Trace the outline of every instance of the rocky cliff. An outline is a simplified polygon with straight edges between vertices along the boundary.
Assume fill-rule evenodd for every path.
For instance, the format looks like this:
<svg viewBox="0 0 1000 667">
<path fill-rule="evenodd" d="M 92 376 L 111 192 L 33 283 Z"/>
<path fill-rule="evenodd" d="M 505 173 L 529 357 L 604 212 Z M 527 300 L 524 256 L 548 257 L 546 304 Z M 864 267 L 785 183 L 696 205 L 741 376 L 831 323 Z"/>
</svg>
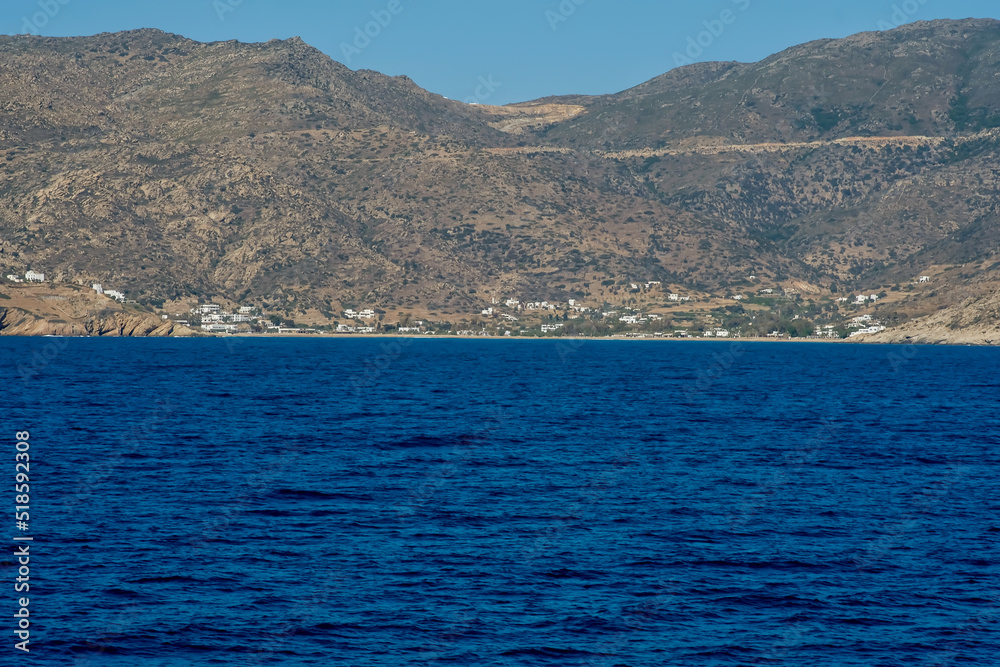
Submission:
<svg viewBox="0 0 1000 667">
<path fill-rule="evenodd" d="M 111 313 L 95 316 L 81 323 L 56 322 L 40 318 L 33 314 L 19 309 L 0 308 L 0 335 L 27 336 L 52 335 L 71 336 L 111 336 L 144 337 L 189 336 L 198 335 L 188 328 L 150 316 Z"/>
</svg>

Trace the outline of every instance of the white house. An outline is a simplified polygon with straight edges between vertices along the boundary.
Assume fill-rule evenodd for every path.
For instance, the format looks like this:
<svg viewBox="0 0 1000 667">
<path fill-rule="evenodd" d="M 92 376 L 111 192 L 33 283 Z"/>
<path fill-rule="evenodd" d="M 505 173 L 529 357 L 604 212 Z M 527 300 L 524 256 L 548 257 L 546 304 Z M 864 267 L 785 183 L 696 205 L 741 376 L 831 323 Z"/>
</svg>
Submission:
<svg viewBox="0 0 1000 667">
<path fill-rule="evenodd" d="M 668 299 L 670 301 L 674 301 L 676 302 L 680 300 L 680 295 L 675 293 L 671 293 L 673 294 L 669 294 Z"/>
<path fill-rule="evenodd" d="M 239 315 L 240 314 L 250 314 L 254 311 L 254 307 L 250 306 L 241 306 L 238 310 Z"/>
<path fill-rule="evenodd" d="M 860 294 L 856 296 L 855 301 L 856 304 L 861 304 L 866 303 L 866 302 L 868 298 L 865 294 Z"/>
<path fill-rule="evenodd" d="M 920 276 L 918 280 L 919 280 L 920 283 L 926 283 L 930 281 L 930 277 L 928 276 Z"/>
<path fill-rule="evenodd" d="M 93 283 L 92 285 L 92 289 L 99 295 L 103 294 L 104 292 L 102 285 L 103 284 L 97 283 Z"/>
<path fill-rule="evenodd" d="M 221 306 L 214 304 L 206 304 L 199 306 L 198 310 L 202 314 L 221 313 Z M 113 292 L 109 290 L 105 293 L 110 295 Z"/>
<path fill-rule="evenodd" d="M 119 291 L 113 290 L 105 290 L 104 295 L 119 301 L 125 301 L 125 295 Z"/>
<path fill-rule="evenodd" d="M 347 309 L 343 311 L 343 316 L 348 319 L 358 319 L 358 314 L 352 309 Z"/>
<path fill-rule="evenodd" d="M 364 309 L 357 314 L 362 319 L 375 319 L 375 311 L 372 309 Z"/>
<path fill-rule="evenodd" d="M 877 302 L 879 298 L 877 294 L 871 294 L 869 298 L 871 302 Z"/>
<path fill-rule="evenodd" d="M 32 270 L 28 270 L 24 275 L 26 281 L 31 282 L 44 282 L 45 278 L 44 273 L 36 272 Z"/>
<path fill-rule="evenodd" d="M 11 281 L 17 283 L 23 282 L 22 281 L 22 279 L 18 276 L 14 274 L 7 274 L 6 278 Z"/>
<path fill-rule="evenodd" d="M 236 331 L 238 327 L 232 324 L 214 323 L 210 324 L 202 324 L 202 329 L 210 333 L 231 333 Z"/>
<path fill-rule="evenodd" d="M 886 327 L 882 325 L 874 325 L 869 327 L 861 329 L 850 334 L 849 337 L 853 337 L 859 335 L 877 333 L 884 331 Z"/>
</svg>

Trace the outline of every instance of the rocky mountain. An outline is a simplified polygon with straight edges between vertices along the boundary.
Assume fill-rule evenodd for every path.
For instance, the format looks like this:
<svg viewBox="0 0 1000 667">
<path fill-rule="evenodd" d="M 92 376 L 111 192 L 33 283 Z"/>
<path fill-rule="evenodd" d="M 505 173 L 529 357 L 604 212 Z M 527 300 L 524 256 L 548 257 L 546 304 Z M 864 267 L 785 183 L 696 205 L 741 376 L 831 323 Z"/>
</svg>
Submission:
<svg viewBox="0 0 1000 667">
<path fill-rule="evenodd" d="M 938 266 L 991 266 L 1000 240 L 1000 21 L 925 21 L 889 31 L 803 44 L 754 64 L 715 63 L 684 66 L 623 93 L 597 97 L 552 98 L 508 107 L 469 106 L 426 92 L 407 79 L 348 69 L 297 39 L 260 43 L 200 43 L 152 29 L 76 38 L 0 37 L 0 270 L 39 268 L 58 281 L 115 283 L 142 303 L 198 297 L 251 302 L 320 320 L 361 303 L 392 313 L 474 314 L 494 296 L 604 301 L 629 280 L 660 280 L 669 288 L 721 293 L 749 276 L 817 293 L 898 283 Z M 969 283 L 960 271 L 943 273 L 941 291 Z"/>
<path fill-rule="evenodd" d="M 60 285 L 41 290 L 25 289 L 13 289 L 11 294 L 0 293 L 0 334 L 7 335 L 99 336 L 150 337 L 183 336 L 197 335 L 195 331 L 173 322 L 165 321 L 137 305 L 126 306 L 106 297 L 74 285 Z"/>
</svg>

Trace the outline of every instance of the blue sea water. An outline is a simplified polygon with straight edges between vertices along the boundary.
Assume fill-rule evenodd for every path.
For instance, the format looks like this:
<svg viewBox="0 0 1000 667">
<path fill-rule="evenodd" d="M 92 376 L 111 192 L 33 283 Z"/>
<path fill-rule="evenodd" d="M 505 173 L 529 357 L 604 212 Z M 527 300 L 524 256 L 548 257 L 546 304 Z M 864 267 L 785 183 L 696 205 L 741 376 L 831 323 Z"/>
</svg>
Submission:
<svg viewBox="0 0 1000 667">
<path fill-rule="evenodd" d="M 3 566 L 0 663 L 51 665 L 590 665 L 999 665 L 1000 350 L 976 348 L 750 343 L 289 339 L 285 340 L 0 339 L 4 379 L 2 423 L 10 513 Z M 13 465 L 15 431 L 31 432 L 31 654 L 14 652 Z"/>
</svg>

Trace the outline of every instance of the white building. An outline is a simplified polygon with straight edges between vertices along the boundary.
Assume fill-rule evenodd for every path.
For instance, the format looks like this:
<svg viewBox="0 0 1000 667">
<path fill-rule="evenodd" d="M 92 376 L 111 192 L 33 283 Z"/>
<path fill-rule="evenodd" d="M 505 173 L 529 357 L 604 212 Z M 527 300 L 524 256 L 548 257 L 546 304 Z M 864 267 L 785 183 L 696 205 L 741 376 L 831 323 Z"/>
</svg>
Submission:
<svg viewBox="0 0 1000 667">
<path fill-rule="evenodd" d="M 221 306 L 214 304 L 206 304 L 199 306 L 198 311 L 202 314 L 206 314 L 221 313 Z M 111 291 L 107 291 L 106 294 L 111 294 Z"/>
<path fill-rule="evenodd" d="M 885 330 L 886 327 L 882 325 L 874 325 L 869 327 L 858 330 L 849 334 L 849 337 L 853 337 L 858 335 L 878 333 Z"/>
<path fill-rule="evenodd" d="M 930 277 L 925 275 L 926 276 L 920 276 L 918 280 L 919 280 L 919 283 L 926 283 L 930 281 Z"/>
<path fill-rule="evenodd" d="M 23 282 L 22 281 L 22 279 L 18 276 L 14 274 L 7 274 L 6 278 L 11 281 L 17 283 Z"/>
<path fill-rule="evenodd" d="M 104 292 L 102 285 L 103 284 L 97 283 L 93 283 L 92 285 L 92 289 L 99 295 L 103 294 Z"/>
<path fill-rule="evenodd" d="M 237 326 L 233 324 L 213 323 L 209 324 L 201 324 L 202 329 L 210 333 L 231 333 L 237 331 Z"/>
<path fill-rule="evenodd" d="M 357 319 L 359 314 L 352 309 L 346 309 L 343 314 L 344 317 L 348 319 Z"/>
<path fill-rule="evenodd" d="M 254 309 L 254 307 L 250 306 L 242 306 L 238 308 L 238 313 L 241 314 L 249 314 L 253 313 Z"/>
<path fill-rule="evenodd" d="M 364 309 L 357 314 L 362 319 L 375 319 L 375 314 L 374 310 L 370 309 Z"/>
<path fill-rule="evenodd" d="M 113 290 L 104 290 L 104 295 L 119 301 L 125 302 L 125 295 L 119 291 Z"/>
<path fill-rule="evenodd" d="M 858 304 L 862 304 L 866 303 L 868 298 L 865 294 L 860 294 L 856 296 L 855 301 L 854 303 Z"/>
<path fill-rule="evenodd" d="M 564 324 L 542 324 L 541 329 L 542 333 L 554 332 L 561 328 L 563 328 Z"/>
<path fill-rule="evenodd" d="M 44 282 L 45 278 L 44 273 L 36 272 L 32 270 L 28 270 L 24 275 L 25 280 L 28 282 Z"/>
</svg>

